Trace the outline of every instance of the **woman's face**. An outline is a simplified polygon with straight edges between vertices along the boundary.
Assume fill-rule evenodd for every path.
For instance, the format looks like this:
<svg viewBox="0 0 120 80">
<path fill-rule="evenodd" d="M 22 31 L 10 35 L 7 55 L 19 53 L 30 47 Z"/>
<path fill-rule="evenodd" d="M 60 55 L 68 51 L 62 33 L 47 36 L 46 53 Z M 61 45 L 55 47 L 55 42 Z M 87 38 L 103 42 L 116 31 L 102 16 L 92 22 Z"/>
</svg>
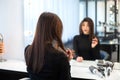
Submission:
<svg viewBox="0 0 120 80">
<path fill-rule="evenodd" d="M 88 35 L 90 32 L 90 31 L 89 27 L 88 22 L 83 22 L 82 25 L 82 30 L 83 34 L 84 34 Z"/>
</svg>

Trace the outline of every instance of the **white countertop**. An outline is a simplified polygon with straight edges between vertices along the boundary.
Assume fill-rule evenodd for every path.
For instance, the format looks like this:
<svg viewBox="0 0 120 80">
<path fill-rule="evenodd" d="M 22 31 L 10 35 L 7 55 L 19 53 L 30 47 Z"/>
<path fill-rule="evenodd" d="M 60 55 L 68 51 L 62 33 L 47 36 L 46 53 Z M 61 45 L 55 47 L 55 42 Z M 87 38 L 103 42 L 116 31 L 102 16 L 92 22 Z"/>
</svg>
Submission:
<svg viewBox="0 0 120 80">
<path fill-rule="evenodd" d="M 70 61 L 71 67 L 71 76 L 75 78 L 91 79 L 100 80 L 120 80 L 120 69 L 118 69 L 118 67 L 120 63 L 116 63 L 116 65 L 115 63 L 116 68 L 114 68 L 110 75 L 111 76 L 107 76 L 103 78 L 102 78 L 96 74 L 91 73 L 89 69 L 89 65 L 90 67 L 92 65 L 96 67 L 97 65 L 96 61 L 88 61 L 84 60 L 83 62 L 78 62 L 74 60 L 72 60 Z"/>
<path fill-rule="evenodd" d="M 94 61 L 88 61 L 78 62 L 74 60 L 72 60 L 70 61 L 71 69 L 71 76 L 74 78 L 78 78 L 89 79 L 104 80 L 119 80 L 120 78 L 120 68 L 119 70 L 117 64 L 118 65 L 120 66 L 120 63 L 116 63 L 116 66 L 117 68 L 112 71 L 110 76 L 108 78 L 108 76 L 104 78 L 99 78 L 101 77 L 95 74 L 92 74 L 89 69 L 89 66 L 93 65 L 96 66 L 96 62 Z M 8 60 L 4 62 L 0 62 L 0 69 L 7 70 L 15 71 L 22 72 L 27 72 L 26 69 L 26 65 L 24 61 L 16 60 Z"/>
<path fill-rule="evenodd" d="M 0 69 L 9 70 L 23 72 L 27 72 L 26 69 L 26 65 L 24 61 L 18 60 L 6 60 L 8 61 L 0 62 Z"/>
</svg>

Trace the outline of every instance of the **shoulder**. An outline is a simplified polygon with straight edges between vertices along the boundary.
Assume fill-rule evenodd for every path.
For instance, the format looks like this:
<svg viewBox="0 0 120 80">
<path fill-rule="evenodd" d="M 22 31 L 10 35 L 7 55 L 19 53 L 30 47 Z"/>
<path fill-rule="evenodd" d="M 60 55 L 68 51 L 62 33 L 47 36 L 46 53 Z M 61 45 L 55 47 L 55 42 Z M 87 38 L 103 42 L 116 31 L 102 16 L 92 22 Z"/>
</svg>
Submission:
<svg viewBox="0 0 120 80">
<path fill-rule="evenodd" d="M 75 35 L 73 39 L 74 39 L 74 40 L 79 38 L 81 36 L 79 35 Z"/>
</svg>

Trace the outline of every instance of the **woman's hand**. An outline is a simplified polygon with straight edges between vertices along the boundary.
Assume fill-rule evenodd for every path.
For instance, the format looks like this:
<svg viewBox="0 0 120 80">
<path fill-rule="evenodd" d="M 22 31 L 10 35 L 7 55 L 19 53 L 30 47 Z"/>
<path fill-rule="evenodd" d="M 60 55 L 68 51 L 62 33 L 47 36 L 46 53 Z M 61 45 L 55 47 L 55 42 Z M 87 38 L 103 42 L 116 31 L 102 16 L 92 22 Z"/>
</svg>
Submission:
<svg viewBox="0 0 120 80">
<path fill-rule="evenodd" d="M 68 48 L 66 51 L 68 59 L 70 60 L 73 59 L 74 54 L 74 50 L 72 50 Z"/>
<path fill-rule="evenodd" d="M 98 39 L 96 37 L 92 39 L 92 42 L 91 47 L 94 48 L 98 43 Z"/>
<path fill-rule="evenodd" d="M 76 61 L 81 62 L 83 61 L 83 57 L 78 57 L 77 56 Z"/>
</svg>

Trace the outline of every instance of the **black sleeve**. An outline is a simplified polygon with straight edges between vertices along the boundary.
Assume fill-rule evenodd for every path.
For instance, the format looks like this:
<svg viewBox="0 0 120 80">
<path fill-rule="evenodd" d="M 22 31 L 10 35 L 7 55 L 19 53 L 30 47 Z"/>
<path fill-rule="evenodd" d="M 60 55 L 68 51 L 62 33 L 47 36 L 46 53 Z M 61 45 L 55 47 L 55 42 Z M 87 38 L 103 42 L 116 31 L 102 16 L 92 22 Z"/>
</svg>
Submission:
<svg viewBox="0 0 120 80">
<path fill-rule="evenodd" d="M 78 55 L 78 37 L 76 35 L 73 39 L 73 50 L 75 50 L 75 59 Z"/>
<path fill-rule="evenodd" d="M 64 55 L 61 59 L 60 62 L 60 73 L 59 77 L 60 75 L 60 80 L 71 80 L 70 67 L 69 61 L 67 57 L 67 56 Z"/>
<path fill-rule="evenodd" d="M 92 53 L 94 61 L 96 59 L 101 59 L 100 50 L 100 42 L 98 40 L 98 44 L 93 48 L 92 49 Z"/>
</svg>

